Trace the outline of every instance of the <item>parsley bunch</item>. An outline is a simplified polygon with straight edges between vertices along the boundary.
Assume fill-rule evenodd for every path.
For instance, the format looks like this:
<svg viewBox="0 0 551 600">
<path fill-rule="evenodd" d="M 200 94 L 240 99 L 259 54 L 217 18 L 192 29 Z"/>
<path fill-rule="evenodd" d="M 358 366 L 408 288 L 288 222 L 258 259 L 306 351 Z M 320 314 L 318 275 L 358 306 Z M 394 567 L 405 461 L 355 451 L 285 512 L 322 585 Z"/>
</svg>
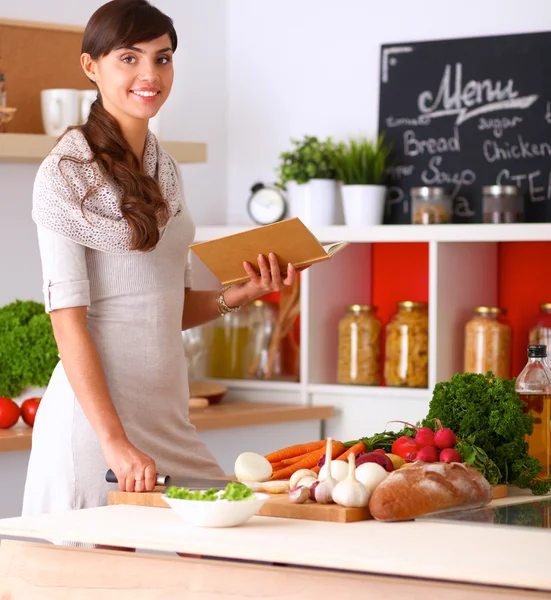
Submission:
<svg viewBox="0 0 551 600">
<path fill-rule="evenodd" d="M 42 387 L 47 385 L 54 369 L 59 360 L 58 351 L 49 316 L 45 311 L 44 304 L 32 301 L 22 301 L 18 300 L 0 308 L 0 396 L 5 396 L 11 398 L 18 396 L 26 386 Z"/>
<path fill-rule="evenodd" d="M 452 429 L 460 439 L 481 449 L 496 465 L 500 473 L 498 482 L 530 489 L 536 494 L 547 493 L 551 487 L 550 479 L 537 479 L 542 465 L 537 458 L 529 456 L 525 436 L 532 433 L 534 419 L 532 415 L 523 413 L 523 403 L 515 391 L 515 381 L 496 377 L 489 371 L 486 375 L 471 373 L 456 374 L 448 381 L 439 383 L 435 386 L 428 413 L 423 422 L 424 426 L 434 428 L 436 419 L 440 419 L 442 426 Z"/>
</svg>

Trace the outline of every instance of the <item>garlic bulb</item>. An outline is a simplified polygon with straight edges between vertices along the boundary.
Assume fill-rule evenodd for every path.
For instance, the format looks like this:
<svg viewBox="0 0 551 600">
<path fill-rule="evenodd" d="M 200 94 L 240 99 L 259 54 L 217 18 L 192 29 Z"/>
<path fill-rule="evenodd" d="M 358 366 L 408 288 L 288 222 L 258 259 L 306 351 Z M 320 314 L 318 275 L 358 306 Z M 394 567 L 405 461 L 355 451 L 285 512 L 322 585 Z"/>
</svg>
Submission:
<svg viewBox="0 0 551 600">
<path fill-rule="evenodd" d="M 332 477 L 331 472 L 332 450 L 332 438 L 327 438 L 325 461 L 325 465 L 327 465 L 327 469 L 322 478 L 320 472 L 319 483 L 315 489 L 315 498 L 318 503 L 326 504 L 333 501 L 332 496 L 333 490 L 336 484 L 336 480 Z"/>
<path fill-rule="evenodd" d="M 317 474 L 313 470 L 307 469 L 300 469 L 293 474 L 290 479 L 289 484 L 291 489 L 298 487 L 299 482 L 302 478 L 307 476 L 311 476 L 317 479 Z"/>
<path fill-rule="evenodd" d="M 332 498 L 335 503 L 345 507 L 363 507 L 367 506 L 371 495 L 369 490 L 355 478 L 355 456 L 352 452 L 348 457 L 349 465 L 349 473 L 346 479 L 337 483 L 332 492 Z"/>
<path fill-rule="evenodd" d="M 334 479 L 338 482 L 344 480 L 348 475 L 349 468 L 347 463 L 343 460 L 333 460 L 331 463 L 331 474 Z M 326 464 L 320 470 L 319 476 L 320 480 L 324 478 L 327 472 L 328 468 Z"/>
</svg>

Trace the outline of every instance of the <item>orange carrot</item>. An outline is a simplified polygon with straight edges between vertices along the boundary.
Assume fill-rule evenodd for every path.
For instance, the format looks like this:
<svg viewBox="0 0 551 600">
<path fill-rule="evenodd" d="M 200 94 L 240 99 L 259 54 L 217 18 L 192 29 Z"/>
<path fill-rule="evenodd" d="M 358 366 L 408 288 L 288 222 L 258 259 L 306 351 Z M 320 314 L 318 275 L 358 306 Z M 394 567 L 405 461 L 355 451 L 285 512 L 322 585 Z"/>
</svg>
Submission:
<svg viewBox="0 0 551 600">
<path fill-rule="evenodd" d="M 317 466 L 315 468 L 314 466 L 311 470 L 317 474 L 319 474 L 321 467 Z"/>
<path fill-rule="evenodd" d="M 366 448 L 364 442 L 360 441 L 358 443 L 348 448 L 344 453 L 337 457 L 337 460 L 348 460 L 348 456 L 353 453 L 357 454 L 361 452 L 365 452 Z"/>
<path fill-rule="evenodd" d="M 326 442 L 323 440 L 320 441 L 312 442 L 290 446 L 276 451 L 265 456 L 268 461 L 272 463 L 276 463 L 286 459 L 291 458 L 325 447 Z"/>
<path fill-rule="evenodd" d="M 288 466 L 297 462 L 304 459 L 308 454 L 312 454 L 312 452 L 316 452 L 318 450 L 314 450 L 314 451 L 299 455 L 295 457 L 287 459 L 282 460 L 280 464 L 286 466 Z"/>
<path fill-rule="evenodd" d="M 324 447 L 314 452 L 307 454 L 302 460 L 277 471 L 273 473 L 271 479 L 274 480 L 281 480 L 289 478 L 292 474 L 301 469 L 313 469 L 319 460 L 325 453 L 326 448 L 325 446 L 326 442 L 324 442 Z M 332 458 L 339 456 L 344 450 L 344 445 L 339 441 L 332 441 Z"/>
<path fill-rule="evenodd" d="M 271 463 L 273 471 L 278 470 L 285 467 L 286 466 L 283 462 L 279 462 L 277 463 Z"/>
</svg>

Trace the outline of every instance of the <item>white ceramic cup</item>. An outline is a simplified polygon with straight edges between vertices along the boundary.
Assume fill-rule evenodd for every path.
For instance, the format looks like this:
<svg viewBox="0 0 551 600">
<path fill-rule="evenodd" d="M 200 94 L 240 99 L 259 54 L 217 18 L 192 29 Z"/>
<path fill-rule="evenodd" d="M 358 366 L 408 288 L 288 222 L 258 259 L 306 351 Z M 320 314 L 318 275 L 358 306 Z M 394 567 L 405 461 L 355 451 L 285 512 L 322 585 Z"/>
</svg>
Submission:
<svg viewBox="0 0 551 600">
<path fill-rule="evenodd" d="M 98 93 L 95 89 L 93 90 L 79 90 L 79 124 L 82 125 L 86 123 L 90 112 L 91 106 L 96 99 Z"/>
<path fill-rule="evenodd" d="M 79 124 L 80 101 L 79 91 L 74 89 L 46 89 L 41 91 L 41 100 L 42 118 L 45 131 L 47 135 L 59 137 L 69 126 L 74 126 Z"/>
</svg>

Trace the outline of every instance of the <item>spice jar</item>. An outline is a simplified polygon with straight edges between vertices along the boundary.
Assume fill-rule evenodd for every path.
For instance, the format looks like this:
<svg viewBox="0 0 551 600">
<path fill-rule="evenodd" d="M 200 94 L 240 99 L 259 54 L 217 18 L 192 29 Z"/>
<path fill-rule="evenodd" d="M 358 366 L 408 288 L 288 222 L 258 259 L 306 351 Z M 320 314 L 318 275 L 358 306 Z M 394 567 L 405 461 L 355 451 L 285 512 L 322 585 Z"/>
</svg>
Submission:
<svg viewBox="0 0 551 600">
<path fill-rule="evenodd" d="M 410 192 L 412 201 L 412 209 L 411 211 L 413 224 L 439 224 L 452 222 L 452 200 L 443 187 L 429 187 L 425 186 L 411 188 Z"/>
<path fill-rule="evenodd" d="M 384 372 L 385 379 L 388 386 L 396 386 L 421 388 L 428 387 L 428 304 L 424 302 L 401 301 L 397 304 L 398 310 L 386 326 L 385 365 Z"/>
<path fill-rule="evenodd" d="M 524 217 L 524 202 L 519 189 L 515 186 L 509 185 L 504 186 L 498 185 L 482 187 L 483 197 L 483 223 L 511 223 L 522 222 Z"/>
<path fill-rule="evenodd" d="M 345 307 L 345 315 L 341 318 L 338 328 L 338 368 L 337 377 L 338 383 L 347 384 L 380 385 L 381 377 L 381 337 L 382 323 L 376 315 L 376 308 L 368 305 L 353 304 Z"/>
<path fill-rule="evenodd" d="M 551 367 L 551 303 L 544 303 L 540 305 L 540 313 L 529 330 L 529 345 L 543 345 L 547 346 L 547 353 L 546 362 Z"/>
<path fill-rule="evenodd" d="M 478 306 L 473 309 L 473 317 L 466 323 L 465 331 L 464 371 L 467 372 L 484 374 L 488 371 L 492 371 L 495 376 L 509 379 L 511 375 L 511 329 L 504 317 L 505 311 L 499 307 Z"/>
</svg>

